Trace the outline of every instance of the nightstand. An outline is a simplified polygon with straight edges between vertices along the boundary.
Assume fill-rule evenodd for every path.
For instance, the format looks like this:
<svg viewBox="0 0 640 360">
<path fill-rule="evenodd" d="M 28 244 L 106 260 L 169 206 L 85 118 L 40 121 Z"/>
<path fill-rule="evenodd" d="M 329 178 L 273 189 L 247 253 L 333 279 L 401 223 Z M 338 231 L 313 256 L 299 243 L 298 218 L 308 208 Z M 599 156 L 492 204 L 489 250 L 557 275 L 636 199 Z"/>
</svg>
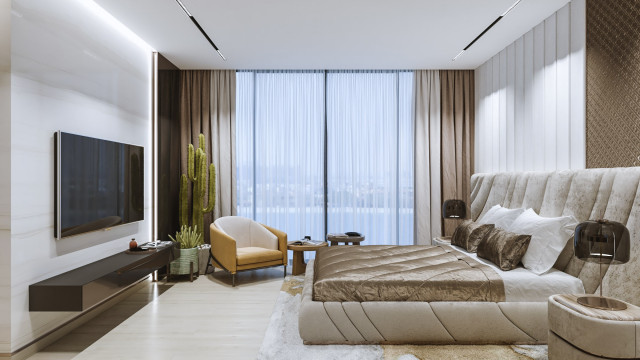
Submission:
<svg viewBox="0 0 640 360">
<path fill-rule="evenodd" d="M 432 240 L 432 245 L 436 246 L 439 245 L 451 245 L 451 236 L 442 236 L 438 237 L 434 237 Z"/>
<path fill-rule="evenodd" d="M 636 358 L 640 357 L 640 336 L 636 337 L 636 328 L 640 328 L 640 307 L 627 303 L 628 309 L 618 311 L 598 309 L 584 306 L 577 303 L 577 298 L 581 295 L 552 295 L 548 301 L 548 315 L 549 325 L 548 348 L 549 359 L 621 359 Z"/>
</svg>

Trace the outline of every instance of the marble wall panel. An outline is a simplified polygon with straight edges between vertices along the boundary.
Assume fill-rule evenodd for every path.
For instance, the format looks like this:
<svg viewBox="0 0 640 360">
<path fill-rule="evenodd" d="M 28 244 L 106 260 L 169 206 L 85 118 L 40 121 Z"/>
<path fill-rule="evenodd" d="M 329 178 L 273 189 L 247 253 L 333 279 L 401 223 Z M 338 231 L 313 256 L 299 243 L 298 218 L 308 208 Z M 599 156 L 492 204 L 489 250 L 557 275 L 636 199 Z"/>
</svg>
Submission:
<svg viewBox="0 0 640 360">
<path fill-rule="evenodd" d="M 10 44 L 11 36 L 10 27 L 11 15 L 10 17 L 11 0 L 0 0 L 0 250 L 0 298 L 0 354 L 10 352 L 11 329 L 10 300 L 11 249 L 10 224 L 11 175 L 10 171 L 11 157 L 10 139 L 11 127 L 11 80 L 10 73 L 11 69 Z"/>
<path fill-rule="evenodd" d="M 151 66 L 151 49 L 141 47 L 116 29 L 84 0 L 22 0 L 13 2 L 11 22 L 11 60 L 14 65 L 11 70 L 11 292 L 11 351 L 18 349 L 64 323 L 79 313 L 28 312 L 28 285 L 124 250 L 132 236 L 143 242 L 151 239 Z M 145 221 L 115 228 L 111 231 L 90 233 L 56 241 L 53 233 L 54 211 L 54 169 L 53 134 L 58 130 L 82 135 L 145 146 Z"/>
</svg>

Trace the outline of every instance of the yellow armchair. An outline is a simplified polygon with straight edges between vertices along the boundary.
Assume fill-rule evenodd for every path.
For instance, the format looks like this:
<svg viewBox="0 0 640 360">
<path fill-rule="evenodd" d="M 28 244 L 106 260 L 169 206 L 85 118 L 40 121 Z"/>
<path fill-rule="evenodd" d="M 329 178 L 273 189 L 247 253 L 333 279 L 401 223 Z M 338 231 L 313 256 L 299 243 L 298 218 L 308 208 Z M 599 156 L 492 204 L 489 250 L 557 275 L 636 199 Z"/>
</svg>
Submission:
<svg viewBox="0 0 640 360">
<path fill-rule="evenodd" d="M 238 271 L 249 270 L 284 265 L 284 273 L 286 277 L 287 255 L 287 234 L 281 231 L 246 218 L 237 216 L 227 216 L 218 219 L 210 225 L 210 233 L 211 249 L 205 275 L 210 266 L 220 268 L 232 274 L 232 285 L 235 286 L 235 276 Z"/>
</svg>

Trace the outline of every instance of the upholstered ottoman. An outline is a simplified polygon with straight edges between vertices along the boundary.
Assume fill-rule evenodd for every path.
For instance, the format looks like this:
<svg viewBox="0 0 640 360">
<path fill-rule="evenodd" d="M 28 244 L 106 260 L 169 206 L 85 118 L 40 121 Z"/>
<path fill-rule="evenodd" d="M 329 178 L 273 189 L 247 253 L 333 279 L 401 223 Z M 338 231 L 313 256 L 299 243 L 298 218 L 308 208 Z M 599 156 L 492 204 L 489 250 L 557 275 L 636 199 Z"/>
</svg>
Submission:
<svg viewBox="0 0 640 360">
<path fill-rule="evenodd" d="M 627 359 L 640 357 L 640 308 L 631 304 L 627 304 L 628 309 L 619 311 L 603 310 L 584 306 L 577 303 L 577 295 L 554 295 L 549 298 L 548 303 L 549 334 L 548 338 L 549 360 L 560 359 Z"/>
</svg>

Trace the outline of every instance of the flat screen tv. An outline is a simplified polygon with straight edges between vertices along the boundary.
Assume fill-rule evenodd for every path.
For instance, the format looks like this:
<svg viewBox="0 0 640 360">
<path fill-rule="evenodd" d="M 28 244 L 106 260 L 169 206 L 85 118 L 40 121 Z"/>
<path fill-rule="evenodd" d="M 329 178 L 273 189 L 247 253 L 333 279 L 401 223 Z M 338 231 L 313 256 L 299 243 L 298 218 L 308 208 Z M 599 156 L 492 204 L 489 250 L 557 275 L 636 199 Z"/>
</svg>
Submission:
<svg viewBox="0 0 640 360">
<path fill-rule="evenodd" d="M 116 226 L 144 220 L 144 147 L 104 140 L 57 131 L 54 136 L 55 158 L 55 221 L 54 229 L 56 240 L 67 237 L 89 232 L 109 229 Z"/>
</svg>

